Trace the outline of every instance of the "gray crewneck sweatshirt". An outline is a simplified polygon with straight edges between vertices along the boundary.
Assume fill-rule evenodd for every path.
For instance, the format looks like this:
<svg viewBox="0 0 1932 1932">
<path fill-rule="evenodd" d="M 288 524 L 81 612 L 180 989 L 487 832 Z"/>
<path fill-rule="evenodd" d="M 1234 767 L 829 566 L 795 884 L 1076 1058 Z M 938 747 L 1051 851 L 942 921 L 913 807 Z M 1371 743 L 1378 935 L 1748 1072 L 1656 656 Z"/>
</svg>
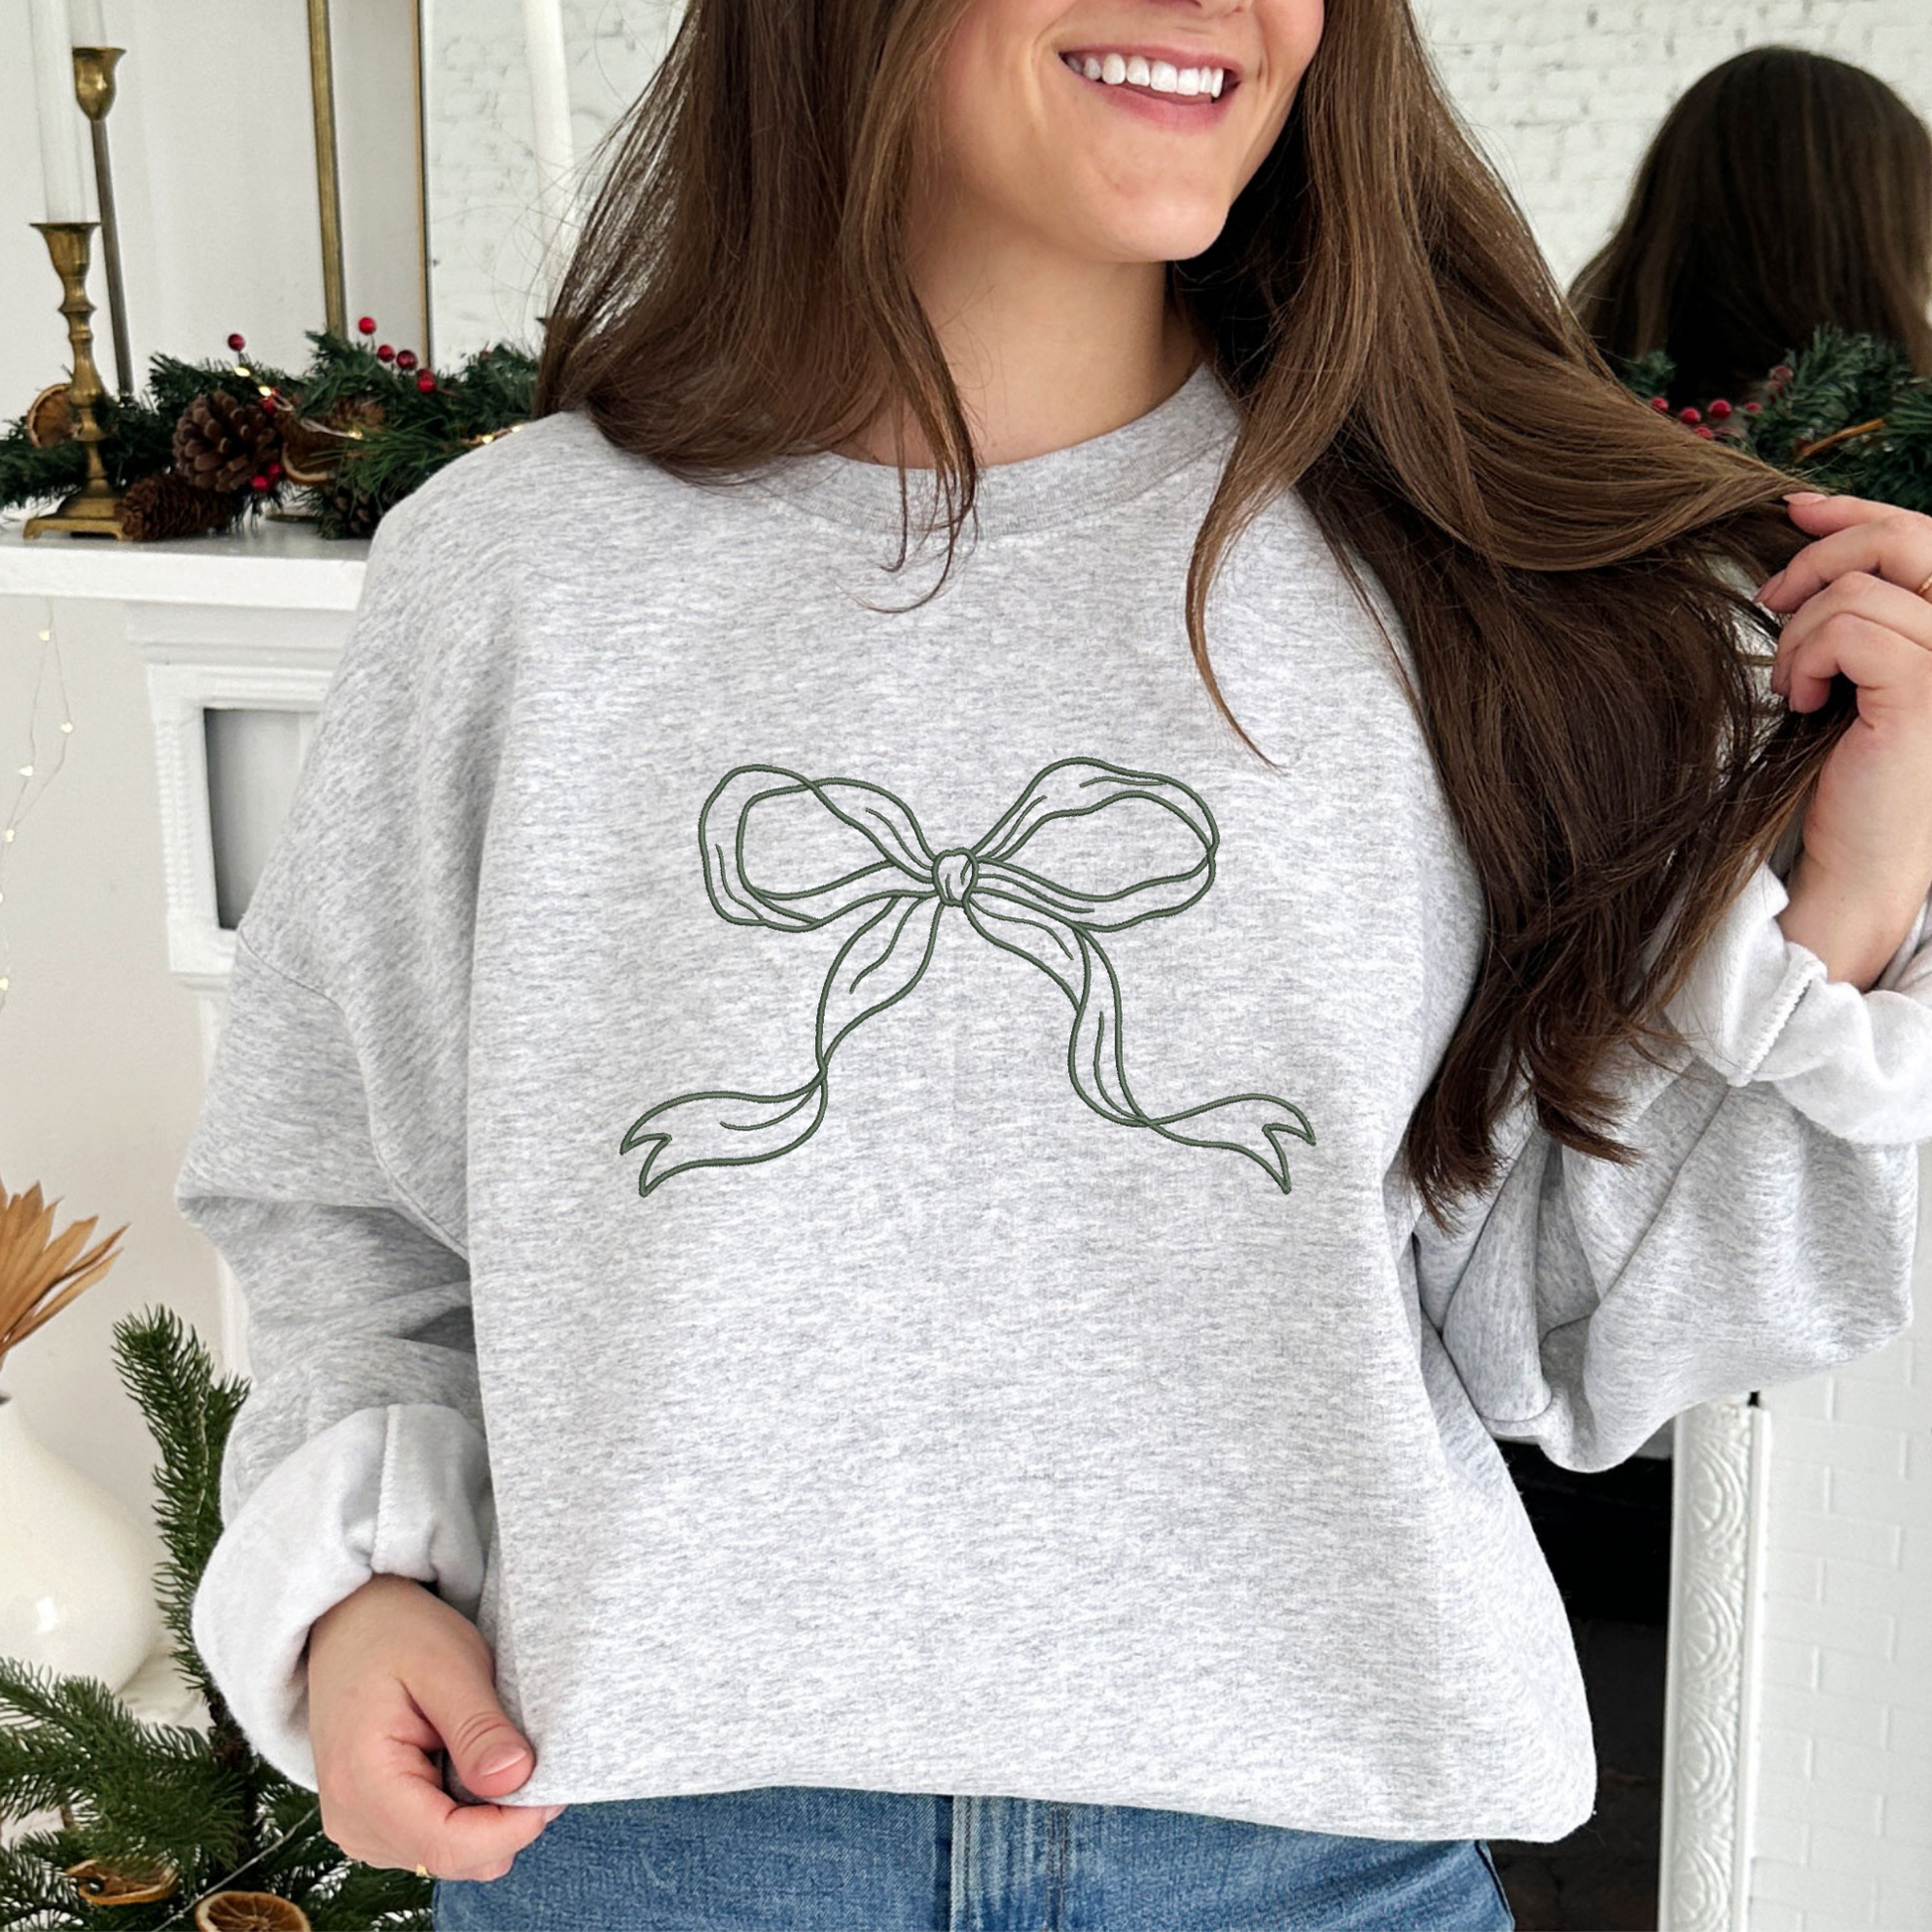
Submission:
<svg viewBox="0 0 1932 1932">
<path fill-rule="evenodd" d="M 537 1768 L 508 1799 L 530 1805 L 800 1783 L 1132 1804 L 1385 1838 L 1561 1838 L 1590 1815 L 1596 1773 L 1583 1685 L 1564 1609 L 1494 1438 L 1527 1439 L 1579 1470 L 1615 1464 L 1688 1404 L 1816 1371 L 1878 1348 L 1908 1320 L 1919 1140 L 1932 1137 L 1932 932 L 1925 913 L 1865 994 L 1778 929 L 1782 874 L 1767 864 L 1735 904 L 1674 1011 L 1695 1050 L 1622 1073 L 1627 1169 L 1553 1145 L 1517 1097 L 1499 1184 L 1443 1237 L 1396 1167 L 1403 1132 L 1470 994 L 1482 944 L 1481 897 L 1385 645 L 1292 492 L 1246 530 L 1207 605 L 1208 645 L 1231 707 L 1279 765 L 1256 761 L 1217 716 L 1185 644 L 1183 571 L 1237 418 L 1205 365 L 1152 413 L 1076 446 L 991 469 L 954 577 L 930 603 L 937 541 L 895 578 L 897 472 L 821 452 L 726 486 L 686 483 L 560 413 L 465 456 L 386 517 L 293 807 L 238 930 L 224 1029 L 176 1193 L 246 1294 L 253 1382 L 222 1465 L 223 1532 L 193 1607 L 202 1653 L 257 1747 L 313 1787 L 302 1649 L 310 1622 L 375 1571 L 419 1578 L 478 1620 Z"/>
</svg>

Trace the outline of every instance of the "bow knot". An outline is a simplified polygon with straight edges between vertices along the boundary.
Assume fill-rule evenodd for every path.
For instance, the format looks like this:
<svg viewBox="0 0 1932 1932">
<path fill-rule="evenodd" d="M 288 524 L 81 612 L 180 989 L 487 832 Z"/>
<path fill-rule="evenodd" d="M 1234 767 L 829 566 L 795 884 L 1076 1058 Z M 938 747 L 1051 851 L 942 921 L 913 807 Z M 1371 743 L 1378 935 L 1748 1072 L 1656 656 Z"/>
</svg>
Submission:
<svg viewBox="0 0 1932 1932">
<path fill-rule="evenodd" d="M 717 912 L 732 922 L 806 931 L 857 909 L 866 912 L 829 966 L 818 1004 L 814 1074 L 797 1087 L 773 1095 L 713 1089 L 674 1097 L 648 1108 L 624 1134 L 620 1152 L 650 1144 L 637 1184 L 642 1195 L 688 1167 L 749 1164 L 776 1158 L 810 1138 L 825 1114 L 830 1059 L 839 1042 L 868 1018 L 911 993 L 930 961 L 941 913 L 953 907 L 988 941 L 1036 966 L 1057 984 L 1074 1008 L 1066 1064 L 1077 1095 L 1102 1118 L 1188 1145 L 1226 1149 L 1255 1161 L 1284 1194 L 1290 1190 L 1285 1137 L 1314 1145 L 1313 1131 L 1300 1107 L 1269 1093 L 1245 1092 L 1163 1115 L 1148 1115 L 1130 1089 L 1124 1064 L 1120 988 L 1114 966 L 1094 934 L 1180 912 L 1209 890 L 1220 833 L 1203 799 L 1180 781 L 1088 759 L 1064 759 L 1042 767 L 991 829 L 971 846 L 932 852 L 910 808 L 884 788 L 848 778 L 815 780 L 781 767 L 743 764 L 725 773 L 700 810 L 699 835 L 707 892 Z M 1156 872 L 1116 892 L 1088 892 L 1016 862 L 1023 846 L 1053 819 L 1093 817 L 1128 799 L 1146 800 L 1171 812 L 1200 847 L 1197 861 L 1184 872 Z M 870 841 L 879 860 L 798 891 L 780 892 L 753 882 L 745 867 L 745 833 L 751 814 L 765 800 L 803 794 Z"/>
<path fill-rule="evenodd" d="M 963 906 L 966 896 L 974 884 L 976 870 L 972 854 L 962 848 L 940 852 L 933 864 L 933 877 L 943 903 Z"/>
</svg>

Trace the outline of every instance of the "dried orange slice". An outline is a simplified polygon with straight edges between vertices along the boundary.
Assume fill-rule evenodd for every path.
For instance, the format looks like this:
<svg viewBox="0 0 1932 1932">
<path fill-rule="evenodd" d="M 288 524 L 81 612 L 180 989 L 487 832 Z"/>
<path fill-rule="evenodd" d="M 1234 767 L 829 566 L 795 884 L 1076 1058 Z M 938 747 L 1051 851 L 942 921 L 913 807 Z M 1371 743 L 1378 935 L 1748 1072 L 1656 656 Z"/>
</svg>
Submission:
<svg viewBox="0 0 1932 1932">
<path fill-rule="evenodd" d="M 299 1905 L 275 1893 L 252 1891 L 224 1890 L 202 1899 L 195 1908 L 194 1921 L 201 1932 L 311 1932 L 311 1921 Z"/>
<path fill-rule="evenodd" d="M 171 1895 L 179 1886 L 179 1876 L 172 1868 L 160 1863 L 117 1865 L 102 1860 L 90 1859 L 63 1868 L 74 1882 L 84 1902 L 93 1905 L 122 1905 L 155 1901 Z"/>
<path fill-rule="evenodd" d="M 24 418 L 24 428 L 30 445 L 37 448 L 46 448 L 70 439 L 74 432 L 69 382 L 61 381 L 44 387 L 33 399 Z"/>
</svg>

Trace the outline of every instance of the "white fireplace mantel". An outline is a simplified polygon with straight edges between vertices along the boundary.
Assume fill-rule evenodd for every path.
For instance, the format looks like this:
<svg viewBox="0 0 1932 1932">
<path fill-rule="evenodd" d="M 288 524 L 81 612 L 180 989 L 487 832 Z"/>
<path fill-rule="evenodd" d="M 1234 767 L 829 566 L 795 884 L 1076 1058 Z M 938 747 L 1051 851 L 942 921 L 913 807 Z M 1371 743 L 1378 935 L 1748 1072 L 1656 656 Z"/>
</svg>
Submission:
<svg viewBox="0 0 1932 1932">
<path fill-rule="evenodd" d="M 263 517 L 235 533 L 141 543 L 51 533 L 27 541 L 16 518 L 0 524 L 0 596 L 118 602 L 124 609 L 128 640 L 144 658 L 157 765 L 170 967 L 207 1000 L 210 1042 L 232 960 L 233 936 L 217 917 L 215 853 L 208 759 L 208 711 L 275 713 L 288 723 L 280 765 L 254 792 L 285 807 L 357 604 L 368 540 L 325 540 L 309 522 Z M 259 853 L 274 827 L 251 825 L 249 843 Z"/>
<path fill-rule="evenodd" d="M 233 535 L 211 535 L 139 543 L 48 532 L 30 541 L 23 538 L 18 517 L 0 518 L 0 594 L 120 600 L 131 605 L 269 608 L 347 613 L 353 610 L 369 545 L 366 540 L 322 538 L 308 520 L 263 518 Z"/>
<path fill-rule="evenodd" d="M 222 708 L 299 713 L 313 723 L 332 676 L 358 598 L 368 543 L 322 539 L 306 522 L 263 520 L 238 535 L 139 544 L 50 534 L 27 543 L 16 520 L 0 519 L 0 596 L 119 601 L 125 607 L 128 638 L 145 659 L 157 763 L 171 968 L 202 996 L 205 1052 L 211 1054 L 235 942 L 217 918 L 206 711 Z M 1749 1857 L 1750 1745 L 1758 1668 L 1755 1642 L 1768 1413 L 1741 1399 L 1705 1404 L 1674 1425 L 1674 1517 L 1659 1923 L 1662 1932 L 1738 1932 L 1745 1922 Z M 223 1354 L 231 1370 L 246 1372 L 246 1319 L 224 1265 Z M 308 734 L 290 737 L 282 790 L 291 791 Z M 258 851 L 275 827 L 249 828 Z"/>
</svg>

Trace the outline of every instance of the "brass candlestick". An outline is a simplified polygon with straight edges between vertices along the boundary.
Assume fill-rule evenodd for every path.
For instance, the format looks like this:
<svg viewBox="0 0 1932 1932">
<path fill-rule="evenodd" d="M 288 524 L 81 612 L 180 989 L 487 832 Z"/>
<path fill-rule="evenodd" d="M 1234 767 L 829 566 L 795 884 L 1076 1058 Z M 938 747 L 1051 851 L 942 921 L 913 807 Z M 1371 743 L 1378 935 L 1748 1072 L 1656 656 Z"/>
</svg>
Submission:
<svg viewBox="0 0 1932 1932">
<path fill-rule="evenodd" d="M 48 528 L 120 539 L 124 534 L 119 521 L 120 495 L 111 487 L 98 448 L 104 434 L 94 413 L 104 394 L 92 355 L 91 304 L 85 286 L 94 221 L 40 221 L 31 224 L 42 232 L 65 291 L 61 311 L 67 319 L 73 362 L 68 397 L 74 424 L 73 437 L 85 447 L 86 482 L 64 501 L 56 512 L 28 519 L 22 535 L 32 539 Z"/>
<path fill-rule="evenodd" d="M 110 321 L 115 359 L 116 390 L 123 404 L 132 402 L 132 361 L 128 339 L 118 228 L 107 141 L 106 116 L 115 100 L 115 68 L 124 50 L 111 47 L 74 47 L 72 51 L 76 97 L 90 124 Z"/>
<path fill-rule="evenodd" d="M 319 195 L 326 330 L 340 338 L 347 337 L 339 158 L 333 77 L 330 0 L 307 0 L 314 135 Z"/>
</svg>

